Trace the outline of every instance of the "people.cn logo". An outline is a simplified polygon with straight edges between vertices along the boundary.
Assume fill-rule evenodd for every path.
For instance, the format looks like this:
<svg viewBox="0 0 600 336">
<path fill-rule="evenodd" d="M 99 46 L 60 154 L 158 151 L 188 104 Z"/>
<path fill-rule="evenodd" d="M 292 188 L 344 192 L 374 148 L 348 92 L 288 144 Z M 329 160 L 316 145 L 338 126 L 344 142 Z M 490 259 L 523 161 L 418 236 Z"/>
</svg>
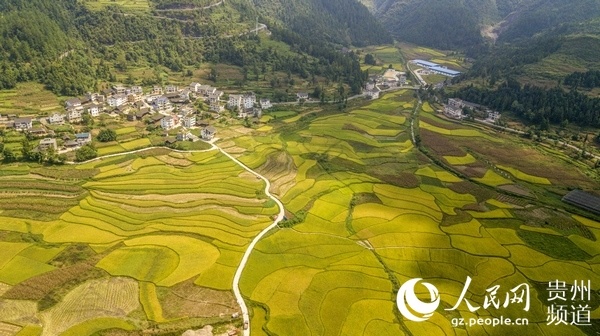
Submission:
<svg viewBox="0 0 600 336">
<path fill-rule="evenodd" d="M 419 322 L 425 321 L 431 317 L 440 304 L 440 299 L 438 289 L 433 285 L 424 281 L 422 285 L 428 289 L 431 302 L 427 303 L 420 300 L 415 293 L 415 285 L 423 278 L 416 278 L 408 281 L 401 286 L 397 295 L 397 306 L 402 315 L 406 318 L 412 321 Z"/>
</svg>

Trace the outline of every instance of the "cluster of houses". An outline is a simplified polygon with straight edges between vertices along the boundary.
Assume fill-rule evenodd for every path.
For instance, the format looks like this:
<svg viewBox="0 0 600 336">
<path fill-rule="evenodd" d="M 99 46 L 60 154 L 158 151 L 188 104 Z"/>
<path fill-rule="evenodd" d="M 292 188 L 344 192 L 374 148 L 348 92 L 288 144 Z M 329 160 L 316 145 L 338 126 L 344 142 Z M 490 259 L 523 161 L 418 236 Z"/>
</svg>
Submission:
<svg viewBox="0 0 600 336">
<path fill-rule="evenodd" d="M 225 105 L 229 110 L 237 112 L 238 118 L 245 118 L 249 117 L 260 118 L 264 109 L 268 109 L 273 106 L 269 99 L 258 99 L 254 93 L 250 92 L 242 94 L 231 94 L 227 101 L 222 100 L 224 93 L 213 86 L 196 83 L 192 83 L 187 87 L 179 87 L 174 85 L 160 86 L 155 86 L 146 94 L 141 86 L 128 86 L 117 85 L 97 93 L 88 93 L 82 97 L 69 99 L 65 103 L 65 113 L 53 113 L 46 117 L 33 118 L 14 115 L 0 116 L 0 124 L 20 131 L 24 131 L 44 138 L 40 143 L 41 148 L 56 148 L 57 144 L 50 126 L 79 123 L 83 121 L 86 114 L 93 118 L 99 117 L 101 113 L 107 113 L 114 116 L 119 115 L 130 121 L 140 120 L 145 117 L 166 131 L 180 127 L 184 129 L 176 140 L 197 140 L 197 137 L 186 130 L 203 126 L 201 134 L 204 139 L 211 140 L 216 132 L 215 128 L 204 122 L 198 122 L 196 117 L 195 108 L 190 104 L 194 101 L 200 99 L 206 102 L 209 110 L 219 114 L 225 110 Z M 68 148 L 80 146 L 92 140 L 88 132 L 86 137 L 79 138 L 79 133 L 75 139 L 64 139 L 64 146 Z"/>
<path fill-rule="evenodd" d="M 467 116 L 464 112 L 465 109 L 469 109 L 479 114 L 483 117 L 486 122 L 494 123 L 500 119 L 501 115 L 499 112 L 490 109 L 484 106 L 466 101 L 456 98 L 449 98 L 447 103 L 444 107 L 444 115 L 450 118 L 455 119 L 461 120 Z"/>
<path fill-rule="evenodd" d="M 372 99 L 378 99 L 382 90 L 397 87 L 403 86 L 407 84 L 407 80 L 406 73 L 398 71 L 394 69 L 387 69 L 383 75 L 375 76 L 370 79 L 367 83 L 363 91 L 363 93 L 367 98 Z"/>
</svg>

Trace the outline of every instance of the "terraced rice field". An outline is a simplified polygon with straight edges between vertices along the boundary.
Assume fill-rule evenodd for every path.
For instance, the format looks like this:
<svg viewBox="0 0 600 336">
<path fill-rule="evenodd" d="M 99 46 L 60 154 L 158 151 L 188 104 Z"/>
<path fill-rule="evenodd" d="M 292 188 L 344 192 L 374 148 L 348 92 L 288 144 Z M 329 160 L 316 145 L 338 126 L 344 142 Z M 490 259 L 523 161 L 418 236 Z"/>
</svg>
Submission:
<svg viewBox="0 0 600 336">
<path fill-rule="evenodd" d="M 516 333 L 514 327 L 452 327 L 453 317 L 527 317 L 530 325 L 517 330 L 519 334 L 579 335 L 590 331 L 573 325 L 547 326 L 547 295 L 540 285 L 552 281 L 590 280 L 593 292 L 599 291 L 600 222 L 561 209 L 544 188 L 565 188 L 565 183 L 593 183 L 573 172 L 557 169 L 562 182 L 519 162 L 553 162 L 522 142 L 510 143 L 500 134 L 438 118 L 430 105 L 420 116 L 421 150 L 410 141 L 410 117 L 417 100 L 411 91 L 397 91 L 372 102 L 358 102 L 352 109 L 340 111 L 335 107 L 303 108 L 272 119 L 268 126 L 255 131 L 232 125 L 218 145 L 269 179 L 272 192 L 285 204 L 286 218 L 256 245 L 241 276 L 240 288 L 250 309 L 252 335 L 500 335 Z M 264 193 L 265 184 L 216 150 L 197 153 L 130 154 L 70 167 L 51 169 L 22 165 L 0 166 L 0 198 L 0 333 L 26 335 L 88 335 L 147 331 L 157 328 L 166 333 L 182 334 L 186 329 L 207 324 L 242 323 L 230 315 L 240 310 L 231 288 L 234 274 L 250 241 L 272 222 L 279 209 Z M 438 287 L 442 304 L 425 323 L 412 322 L 400 315 L 395 303 L 399 286 L 412 278 L 422 278 Z M 452 313 L 443 309 L 454 306 L 468 276 L 473 280 L 466 293 L 467 301 L 481 307 L 492 286 L 499 286 L 499 297 L 523 282 L 530 286 L 530 309 L 525 313 L 518 302 L 507 308 L 490 306 L 473 312 L 463 303 Z M 527 198 L 504 191 L 504 187 L 523 188 Z M 595 293 L 590 303 L 595 319 L 600 301 Z M 555 198 L 560 189 L 551 189 Z"/>
<path fill-rule="evenodd" d="M 73 167 L 71 176 L 90 176 L 72 186 L 22 179 L 43 194 L 44 188 L 53 193 L 74 194 L 75 202 L 56 217 L 50 220 L 1 216 L 0 247 L 4 251 L 0 256 L 0 287 L 9 297 L 0 297 L 0 307 L 14 307 L 9 310 L 0 309 L 0 322 L 27 327 L 39 318 L 42 326 L 41 335 L 87 335 L 107 329 L 138 330 L 152 321 L 166 324 L 175 323 L 184 329 L 199 320 L 186 320 L 191 313 L 186 311 L 173 313 L 170 307 L 190 304 L 189 290 L 175 296 L 168 294 L 182 285 L 223 293 L 217 301 L 197 296 L 192 299 L 210 302 L 202 316 L 227 322 L 238 307 L 230 306 L 233 275 L 247 246 L 253 237 L 272 222 L 272 216 L 278 212 L 277 205 L 264 196 L 264 183 L 215 150 L 191 154 L 171 153 L 166 155 L 142 157 L 135 155 L 111 158 Z M 39 310 L 36 300 L 44 301 L 55 300 L 49 309 Z M 4 183 L 0 187 L 8 191 L 12 184 Z M 39 294 L 32 288 L 43 288 Z M 128 317 L 134 310 L 136 318 Z"/>
<path fill-rule="evenodd" d="M 0 90 L 0 114 L 12 113 L 29 115 L 41 113 L 50 113 L 54 111 L 59 111 L 63 108 L 58 97 L 51 92 L 45 89 L 43 84 L 28 82 L 30 83 L 19 83 L 14 90 Z"/>
<path fill-rule="evenodd" d="M 119 143 L 106 146 L 98 148 L 98 155 L 101 156 L 112 154 L 120 153 L 143 148 L 151 146 L 151 141 L 147 138 L 141 138 L 139 139 L 133 140 Z"/>
<path fill-rule="evenodd" d="M 278 133 L 278 123 L 273 123 L 272 135 L 243 136 L 221 143 L 241 160 L 269 177 L 273 184 L 272 190 L 285 204 L 289 220 L 258 244 L 243 274 L 241 285 L 242 292 L 253 305 L 252 332 L 288 335 L 477 335 L 493 331 L 488 328 L 453 328 L 450 322 L 453 316 L 440 307 L 426 323 L 415 323 L 402 318 L 395 306 L 395 293 L 399 285 L 412 278 L 425 278 L 439 289 L 444 307 L 453 307 L 468 275 L 473 279 L 467 295 L 481 306 L 487 289 L 497 284 L 505 292 L 521 283 L 552 281 L 557 277 L 569 281 L 578 278 L 600 280 L 592 271 L 598 243 L 580 234 L 571 235 L 553 231 L 561 238 L 550 242 L 528 222 L 521 221 L 515 206 L 497 200 L 495 191 L 471 193 L 464 191 L 464 179 L 422 158 L 415 159 L 415 149 L 407 138 L 407 119 L 412 101 L 412 93 L 398 93 L 345 113 L 319 115 L 293 133 Z M 532 293 L 530 323 L 522 332 L 541 329 L 580 335 L 580 330 L 571 325 L 548 329 L 546 325 L 546 304 Z M 422 125 L 448 137 L 484 139 L 491 142 L 493 137 L 477 129 L 444 129 L 442 123 L 430 124 L 422 121 Z M 518 315 L 519 309 L 496 310 L 492 307 L 474 314 L 462 303 L 455 316 Z M 570 246 L 585 253 L 583 259 L 564 257 L 559 261 L 545 254 L 549 245 L 561 250 Z M 494 186 L 512 182 L 489 168 L 482 171 L 481 183 Z M 472 154 L 444 156 L 449 164 L 466 166 L 479 162 Z M 594 230 L 600 223 L 588 221 L 585 230 Z M 496 327 L 493 334 L 510 332 L 510 328 Z M 536 255 L 555 263 L 534 262 Z M 560 268 L 564 272 L 574 272 L 566 277 L 557 273 Z M 512 227 L 514 220 L 523 224 Z"/>
</svg>

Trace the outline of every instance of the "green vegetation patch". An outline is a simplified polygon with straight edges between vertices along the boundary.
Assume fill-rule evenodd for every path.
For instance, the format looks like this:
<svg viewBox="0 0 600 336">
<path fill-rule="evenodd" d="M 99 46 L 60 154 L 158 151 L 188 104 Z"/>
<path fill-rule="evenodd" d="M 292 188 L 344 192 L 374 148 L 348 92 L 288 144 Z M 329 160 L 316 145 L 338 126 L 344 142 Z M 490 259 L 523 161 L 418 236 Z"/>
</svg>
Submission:
<svg viewBox="0 0 600 336">
<path fill-rule="evenodd" d="M 466 165 L 477 162 L 476 158 L 471 155 L 471 154 L 468 153 L 464 156 L 443 156 L 444 158 L 449 164 L 454 165 Z"/>
<path fill-rule="evenodd" d="M 88 336 L 95 335 L 104 330 L 114 329 L 118 329 L 124 331 L 133 331 L 137 329 L 135 325 L 122 319 L 107 317 L 103 317 L 86 321 L 82 323 L 70 328 L 60 335 L 65 336 Z"/>
<path fill-rule="evenodd" d="M 550 185 L 551 183 L 547 178 L 535 176 L 533 175 L 527 174 L 517 169 L 510 167 L 502 165 L 496 165 L 498 168 L 506 171 L 518 179 L 528 182 L 533 183 L 546 185 Z"/>
<path fill-rule="evenodd" d="M 11 285 L 15 285 L 34 276 L 54 270 L 56 268 L 32 259 L 20 256 L 14 256 L 0 271 L 0 281 Z"/>
<path fill-rule="evenodd" d="M 566 237 L 530 231 L 520 230 L 516 232 L 520 238 L 530 246 L 536 250 L 556 259 L 563 260 L 575 260 L 582 261 L 590 259 L 590 255 L 581 249 L 574 243 Z"/>
<path fill-rule="evenodd" d="M 116 5 L 120 7 L 125 10 L 132 11 L 148 11 L 150 8 L 150 4 L 148 0 L 85 0 L 84 2 L 85 6 L 92 10 L 97 11 L 104 9 L 108 6 L 112 6 Z"/>
</svg>

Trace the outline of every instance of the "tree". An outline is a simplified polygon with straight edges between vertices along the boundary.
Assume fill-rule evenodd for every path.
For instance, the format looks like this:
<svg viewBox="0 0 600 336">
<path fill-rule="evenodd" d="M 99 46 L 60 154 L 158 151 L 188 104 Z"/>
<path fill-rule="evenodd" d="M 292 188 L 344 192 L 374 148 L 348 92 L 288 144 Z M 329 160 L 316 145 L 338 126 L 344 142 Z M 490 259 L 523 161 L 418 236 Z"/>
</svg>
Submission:
<svg viewBox="0 0 600 336">
<path fill-rule="evenodd" d="M 208 77 L 210 81 L 216 82 L 218 78 L 218 73 L 216 67 L 211 67 L 210 73 Z"/>
<path fill-rule="evenodd" d="M 29 141 L 30 140 L 24 139 L 22 142 L 22 146 L 21 150 L 23 158 L 26 160 L 31 160 L 36 161 L 34 160 L 38 157 L 34 157 L 33 147 Z"/>
<path fill-rule="evenodd" d="M 3 153 L 3 157 L 4 162 L 12 162 L 16 161 L 16 156 L 13 151 L 9 148 L 4 148 Z"/>
<path fill-rule="evenodd" d="M 89 127 L 93 126 L 94 122 L 94 121 L 90 113 L 87 112 L 83 114 L 82 119 L 83 124 Z"/>
<path fill-rule="evenodd" d="M 97 137 L 97 140 L 101 142 L 107 142 L 114 141 L 117 139 L 117 135 L 115 131 L 111 129 L 104 129 L 100 131 Z"/>
<path fill-rule="evenodd" d="M 376 61 L 375 57 L 371 54 L 366 54 L 365 57 L 364 63 L 370 65 L 376 65 Z"/>
<path fill-rule="evenodd" d="M 93 145 L 91 144 L 86 144 L 76 151 L 76 160 L 80 162 L 89 160 L 94 158 L 97 157 L 97 151 Z"/>
</svg>

